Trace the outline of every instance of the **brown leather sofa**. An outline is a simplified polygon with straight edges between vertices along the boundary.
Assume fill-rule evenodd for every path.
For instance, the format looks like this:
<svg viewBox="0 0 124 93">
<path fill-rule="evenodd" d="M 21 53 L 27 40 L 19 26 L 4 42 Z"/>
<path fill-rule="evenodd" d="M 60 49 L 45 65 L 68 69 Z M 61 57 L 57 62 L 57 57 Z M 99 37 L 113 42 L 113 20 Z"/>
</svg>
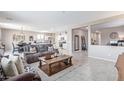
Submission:
<svg viewBox="0 0 124 93">
<path fill-rule="evenodd" d="M 17 76 L 15 76 L 11 78 L 7 79 L 7 81 L 41 81 L 41 78 L 37 75 L 33 73 L 29 72 L 31 73 L 28 72 L 26 73 L 24 73 Z"/>
<path fill-rule="evenodd" d="M 119 54 L 115 67 L 117 68 L 118 74 L 118 81 L 124 81 L 124 54 L 120 55 Z"/>
</svg>

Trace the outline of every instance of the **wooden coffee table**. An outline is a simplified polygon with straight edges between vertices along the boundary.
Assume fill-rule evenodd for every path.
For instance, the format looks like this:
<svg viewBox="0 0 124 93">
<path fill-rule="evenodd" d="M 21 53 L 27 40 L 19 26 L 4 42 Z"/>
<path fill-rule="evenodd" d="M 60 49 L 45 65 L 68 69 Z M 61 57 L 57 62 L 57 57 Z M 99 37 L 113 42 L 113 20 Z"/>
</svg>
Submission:
<svg viewBox="0 0 124 93">
<path fill-rule="evenodd" d="M 66 55 L 63 55 L 56 57 L 46 60 L 45 61 L 44 57 L 39 57 L 40 63 L 39 64 L 39 68 L 45 72 L 48 76 L 50 76 L 62 70 L 63 70 L 68 67 L 72 66 L 72 56 Z M 42 65 L 43 62 L 47 63 L 44 65 Z"/>
</svg>

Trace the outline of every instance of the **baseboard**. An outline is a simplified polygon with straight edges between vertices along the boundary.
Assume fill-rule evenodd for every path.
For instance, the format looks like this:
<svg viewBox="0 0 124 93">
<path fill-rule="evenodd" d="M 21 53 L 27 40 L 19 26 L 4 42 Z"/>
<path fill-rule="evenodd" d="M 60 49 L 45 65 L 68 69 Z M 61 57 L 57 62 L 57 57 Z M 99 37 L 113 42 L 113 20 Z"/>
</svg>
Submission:
<svg viewBox="0 0 124 93">
<path fill-rule="evenodd" d="M 87 57 L 98 59 L 108 61 L 116 63 L 115 62 L 117 61 L 114 60 L 102 58 L 100 57 L 89 56 Z"/>
</svg>

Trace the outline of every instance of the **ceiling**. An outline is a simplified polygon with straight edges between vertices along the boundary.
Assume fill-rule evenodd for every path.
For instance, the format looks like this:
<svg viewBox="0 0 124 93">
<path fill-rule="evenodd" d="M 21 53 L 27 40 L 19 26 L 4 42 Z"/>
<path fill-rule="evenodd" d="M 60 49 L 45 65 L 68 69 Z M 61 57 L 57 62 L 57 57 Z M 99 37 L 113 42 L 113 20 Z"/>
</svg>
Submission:
<svg viewBox="0 0 124 93">
<path fill-rule="evenodd" d="M 43 31 L 56 31 L 66 27 L 71 26 L 83 24 L 88 22 L 93 21 L 104 18 L 117 15 L 124 13 L 124 12 L 115 11 L 1 11 L 0 14 L 0 24 L 2 28 L 13 28 L 20 29 L 20 27 L 24 27 L 22 28 L 26 30 Z"/>
</svg>

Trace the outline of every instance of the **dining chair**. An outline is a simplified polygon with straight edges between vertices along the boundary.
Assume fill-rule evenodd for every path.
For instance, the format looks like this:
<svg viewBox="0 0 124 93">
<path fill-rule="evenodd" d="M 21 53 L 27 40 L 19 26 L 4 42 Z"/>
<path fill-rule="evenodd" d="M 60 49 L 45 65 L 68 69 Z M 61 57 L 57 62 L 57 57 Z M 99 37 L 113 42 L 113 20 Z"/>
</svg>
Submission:
<svg viewBox="0 0 124 93">
<path fill-rule="evenodd" d="M 17 51 L 20 52 L 20 48 L 18 46 L 14 46 L 16 45 L 12 42 L 13 50 L 13 55 L 14 53 L 15 52 Z"/>
</svg>

